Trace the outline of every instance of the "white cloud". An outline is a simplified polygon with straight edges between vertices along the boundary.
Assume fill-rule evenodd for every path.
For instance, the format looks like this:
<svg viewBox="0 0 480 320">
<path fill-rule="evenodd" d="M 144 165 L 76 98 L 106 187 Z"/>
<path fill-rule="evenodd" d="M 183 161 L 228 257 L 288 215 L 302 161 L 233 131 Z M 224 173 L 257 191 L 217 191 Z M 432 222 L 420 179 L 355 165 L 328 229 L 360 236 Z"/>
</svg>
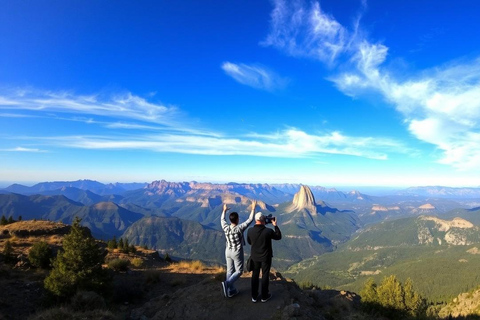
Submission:
<svg viewBox="0 0 480 320">
<path fill-rule="evenodd" d="M 310 8 L 307 8 L 303 1 L 274 0 L 274 8 L 271 14 L 271 24 L 270 33 L 262 44 L 268 46 L 272 46 L 282 50 L 291 56 L 315 58 L 327 63 L 333 63 L 339 54 L 348 49 L 348 40 L 349 36 L 347 30 L 331 16 L 322 11 L 318 2 L 313 2 Z"/>
<path fill-rule="evenodd" d="M 453 64 L 441 66 L 410 77 L 406 80 L 400 79 L 386 69 L 383 65 L 387 58 L 388 47 L 380 43 L 372 43 L 359 29 L 359 18 L 354 24 L 354 30 L 350 31 L 336 21 L 334 17 L 321 11 L 319 3 L 315 2 L 308 7 L 303 1 L 288 2 L 281 0 L 276 0 L 271 16 L 271 31 L 265 42 L 293 56 L 307 56 L 328 64 L 334 61 L 340 62 L 339 55 L 343 53 L 342 73 L 333 74 L 330 78 L 343 93 L 355 97 L 366 91 L 377 91 L 403 115 L 409 131 L 418 139 L 434 145 L 442 152 L 439 162 L 461 169 L 467 169 L 480 166 L 480 147 L 478 147 L 480 131 L 480 60 L 458 62 Z"/>
<path fill-rule="evenodd" d="M 14 148 L 4 149 L 0 149 L 0 151 L 9 152 L 27 152 L 40 153 L 46 152 L 48 151 L 35 148 L 34 148 L 16 147 Z"/>
<path fill-rule="evenodd" d="M 276 133 L 264 135 L 254 133 L 243 137 L 228 137 L 170 134 L 146 135 L 131 136 L 127 138 L 120 138 L 112 136 L 73 136 L 42 138 L 60 147 L 105 150 L 121 150 L 130 149 L 145 150 L 157 152 L 169 152 L 189 154 L 216 155 L 241 155 L 267 157 L 296 158 L 316 157 L 322 154 L 334 154 L 355 156 L 381 160 L 387 159 L 387 152 L 398 152 L 405 149 L 403 145 L 393 140 L 367 137 L 350 137 L 337 132 L 333 132 L 321 135 L 313 135 L 294 128 L 290 128 Z"/>
<path fill-rule="evenodd" d="M 91 95 L 76 95 L 70 92 L 59 92 L 31 90 L 4 91 L 0 95 L 0 109 L 18 111 L 23 110 L 27 110 L 35 112 L 57 112 L 73 114 L 91 115 L 130 119 L 170 126 L 177 124 L 177 118 L 180 116 L 177 108 L 173 106 L 167 106 L 160 104 L 152 103 L 141 97 L 128 93 L 109 96 Z"/>
<path fill-rule="evenodd" d="M 229 62 L 224 62 L 221 67 L 225 72 L 228 75 L 240 83 L 254 88 L 264 90 L 271 91 L 285 87 L 287 83 L 286 79 L 282 78 L 272 71 L 263 66 L 257 65 L 237 64 Z"/>
</svg>

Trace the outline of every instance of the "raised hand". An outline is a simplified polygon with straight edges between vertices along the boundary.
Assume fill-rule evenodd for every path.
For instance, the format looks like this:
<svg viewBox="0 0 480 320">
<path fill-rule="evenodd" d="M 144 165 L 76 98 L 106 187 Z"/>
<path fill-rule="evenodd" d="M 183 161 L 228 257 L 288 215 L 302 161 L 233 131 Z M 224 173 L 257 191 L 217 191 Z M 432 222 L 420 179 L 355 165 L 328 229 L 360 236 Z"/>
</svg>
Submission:
<svg viewBox="0 0 480 320">
<path fill-rule="evenodd" d="M 227 204 L 224 204 L 223 207 L 223 211 L 225 212 L 231 209 L 227 207 Z"/>
</svg>

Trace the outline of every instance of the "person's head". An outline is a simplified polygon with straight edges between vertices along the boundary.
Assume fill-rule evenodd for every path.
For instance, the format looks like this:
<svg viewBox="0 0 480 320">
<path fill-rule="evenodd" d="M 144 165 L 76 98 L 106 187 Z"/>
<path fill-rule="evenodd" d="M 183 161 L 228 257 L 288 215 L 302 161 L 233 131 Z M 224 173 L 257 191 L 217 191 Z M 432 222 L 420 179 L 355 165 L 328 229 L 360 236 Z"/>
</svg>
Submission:
<svg viewBox="0 0 480 320">
<path fill-rule="evenodd" d="M 229 218 L 232 224 L 238 224 L 239 218 L 238 213 L 236 212 L 232 212 L 229 214 Z"/>
<path fill-rule="evenodd" d="M 261 213 L 263 212 L 257 212 L 255 215 L 255 223 L 258 224 L 265 224 L 265 216 Z"/>
</svg>

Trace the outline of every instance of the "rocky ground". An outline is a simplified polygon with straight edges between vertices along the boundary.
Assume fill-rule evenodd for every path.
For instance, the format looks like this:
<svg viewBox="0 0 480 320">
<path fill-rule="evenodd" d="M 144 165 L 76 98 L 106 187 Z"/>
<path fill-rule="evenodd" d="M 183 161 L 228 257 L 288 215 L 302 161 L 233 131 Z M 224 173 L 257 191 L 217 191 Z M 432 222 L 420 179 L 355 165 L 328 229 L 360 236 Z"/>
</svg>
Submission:
<svg viewBox="0 0 480 320">
<path fill-rule="evenodd" d="M 130 318 L 135 320 L 158 319 L 228 319 L 232 320 L 241 319 L 367 319 L 358 312 L 359 302 L 359 297 L 353 293 L 330 290 L 315 290 L 303 291 L 293 282 L 283 278 L 277 272 L 276 276 L 271 274 L 270 290 L 273 296 L 267 303 L 251 302 L 250 285 L 250 274 L 244 274 L 237 283 L 239 294 L 231 298 L 224 298 L 221 288 L 222 275 L 210 275 L 202 273 L 192 285 L 184 286 L 173 292 L 163 294 L 152 299 L 142 306 L 131 311 Z"/>
</svg>

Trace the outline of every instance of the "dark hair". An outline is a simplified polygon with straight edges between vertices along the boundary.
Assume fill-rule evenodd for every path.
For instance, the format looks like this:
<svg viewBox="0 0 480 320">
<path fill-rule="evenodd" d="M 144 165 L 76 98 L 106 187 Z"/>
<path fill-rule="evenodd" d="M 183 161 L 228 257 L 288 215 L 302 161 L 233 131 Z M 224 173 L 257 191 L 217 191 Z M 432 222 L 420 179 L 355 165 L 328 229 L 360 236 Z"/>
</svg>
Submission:
<svg viewBox="0 0 480 320">
<path fill-rule="evenodd" d="M 230 221 L 233 223 L 238 223 L 239 217 L 237 212 L 231 212 L 229 216 Z"/>
</svg>

